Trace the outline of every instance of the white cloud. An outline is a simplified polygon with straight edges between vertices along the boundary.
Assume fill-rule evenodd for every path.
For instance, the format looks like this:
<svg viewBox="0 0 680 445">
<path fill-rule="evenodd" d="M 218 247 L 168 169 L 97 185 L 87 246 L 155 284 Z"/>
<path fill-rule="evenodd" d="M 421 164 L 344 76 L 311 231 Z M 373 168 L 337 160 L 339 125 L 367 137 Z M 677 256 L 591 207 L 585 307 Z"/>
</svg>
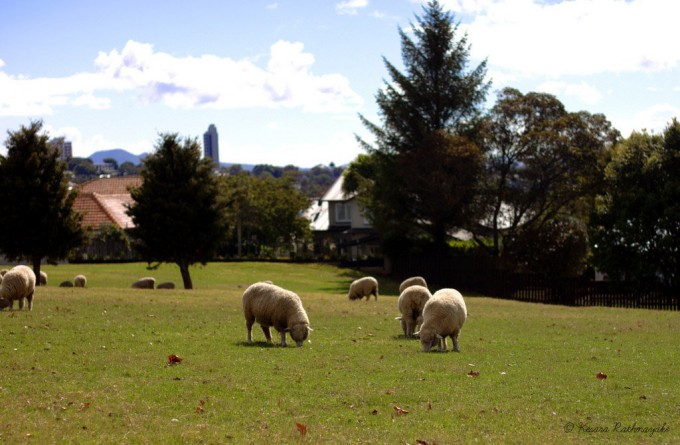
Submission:
<svg viewBox="0 0 680 445">
<path fill-rule="evenodd" d="M 578 98 L 582 102 L 588 105 L 593 105 L 599 103 L 603 96 L 598 89 L 590 85 L 583 81 L 577 84 L 569 83 L 561 81 L 547 81 L 538 86 L 538 91 L 542 91 L 557 96 L 570 96 Z"/>
<path fill-rule="evenodd" d="M 160 103 L 172 108 L 204 108 L 227 109 L 262 107 L 269 108 L 297 108 L 314 112 L 354 112 L 362 102 L 361 97 L 353 91 L 347 78 L 339 74 L 316 75 L 311 71 L 315 57 L 304 50 L 303 44 L 280 40 L 271 46 L 268 65 L 264 70 L 249 60 L 237 60 L 210 55 L 195 57 L 178 57 L 162 52 L 155 52 L 152 45 L 129 40 L 121 51 L 100 52 L 95 61 L 96 72 L 77 74 L 61 78 L 28 78 L 10 75 L 0 70 L 0 116 L 52 115 L 55 107 L 69 106 L 103 109 L 111 106 L 110 99 L 101 95 L 112 91 L 134 91 L 142 104 Z"/>
<path fill-rule="evenodd" d="M 346 0 L 336 4 L 335 9 L 340 14 L 346 14 L 353 15 L 357 14 L 359 9 L 364 8 L 368 6 L 368 0 Z"/>
<path fill-rule="evenodd" d="M 661 133 L 674 118 L 680 118 L 680 107 L 667 103 L 659 103 L 646 108 L 636 113 L 630 118 L 619 119 L 613 118 L 612 121 L 621 132 L 624 137 L 628 137 L 632 131 L 640 131 L 645 130 L 656 133 Z"/>
<path fill-rule="evenodd" d="M 450 0 L 443 3 L 460 17 L 470 18 L 461 27 L 468 32 L 474 58 L 479 59 L 488 58 L 489 64 L 529 76 L 547 75 L 552 76 L 663 70 L 677 67 L 680 61 L 680 53 L 676 49 L 676 42 L 680 40 L 680 29 L 675 20 L 680 14 L 680 3 L 663 0 L 573 0 L 554 3 L 535 0 Z"/>
</svg>

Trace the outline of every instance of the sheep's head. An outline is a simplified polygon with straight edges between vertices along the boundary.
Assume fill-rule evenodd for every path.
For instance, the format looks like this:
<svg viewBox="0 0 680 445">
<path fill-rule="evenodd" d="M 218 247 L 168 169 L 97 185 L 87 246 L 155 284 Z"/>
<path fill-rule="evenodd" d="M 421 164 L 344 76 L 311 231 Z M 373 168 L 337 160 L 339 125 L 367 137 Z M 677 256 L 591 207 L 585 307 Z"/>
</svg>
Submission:
<svg viewBox="0 0 680 445">
<path fill-rule="evenodd" d="M 421 328 L 421 331 L 414 333 L 414 336 L 420 338 L 422 347 L 424 352 L 430 352 L 433 346 L 437 345 L 440 337 L 434 332 L 429 330 L 423 331 Z"/>
<path fill-rule="evenodd" d="M 3 298 L 0 298 L 0 310 L 1 310 L 9 306 L 10 305 L 8 301 Z"/>
<path fill-rule="evenodd" d="M 304 342 L 308 337 L 309 333 L 312 329 L 305 323 L 299 323 L 292 326 L 289 330 L 291 338 L 295 341 L 298 347 L 302 346 Z"/>
</svg>

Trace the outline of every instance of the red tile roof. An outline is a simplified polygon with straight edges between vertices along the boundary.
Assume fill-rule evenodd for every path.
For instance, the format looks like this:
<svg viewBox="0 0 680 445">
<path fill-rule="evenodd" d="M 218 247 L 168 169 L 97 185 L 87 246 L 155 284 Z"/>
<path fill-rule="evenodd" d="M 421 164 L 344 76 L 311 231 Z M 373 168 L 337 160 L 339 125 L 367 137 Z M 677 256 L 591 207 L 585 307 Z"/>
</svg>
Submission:
<svg viewBox="0 0 680 445">
<path fill-rule="evenodd" d="M 131 205 L 133 201 L 128 190 L 129 186 L 136 187 L 142 184 L 142 176 L 128 176 L 124 177 L 104 178 L 88 181 L 76 187 L 79 193 L 74 204 L 74 210 L 83 214 L 82 226 L 97 228 L 106 224 L 116 225 L 124 229 L 133 227 L 132 219 L 126 214 L 127 206 Z"/>
</svg>

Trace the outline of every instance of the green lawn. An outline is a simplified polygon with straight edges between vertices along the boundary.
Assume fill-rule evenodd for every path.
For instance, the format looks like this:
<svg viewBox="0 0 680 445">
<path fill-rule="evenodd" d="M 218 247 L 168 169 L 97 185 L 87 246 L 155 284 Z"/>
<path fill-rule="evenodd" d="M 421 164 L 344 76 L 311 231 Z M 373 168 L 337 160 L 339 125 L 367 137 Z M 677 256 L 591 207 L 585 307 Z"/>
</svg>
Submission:
<svg viewBox="0 0 680 445">
<path fill-rule="evenodd" d="M 174 265 L 148 272 L 143 264 L 46 266 L 48 286 L 37 289 L 33 312 L 0 311 L 0 443 L 212 443 L 334 443 L 390 444 L 513 443 L 680 443 L 680 316 L 677 312 L 600 308 L 573 308 L 514 302 L 465 295 L 470 315 L 460 335 L 461 353 L 421 353 L 419 341 L 403 339 L 397 316 L 397 284 L 381 278 L 381 295 L 378 301 L 347 301 L 347 287 L 358 272 L 329 266 L 274 263 L 215 263 L 192 270 L 195 290 L 132 290 L 128 286 L 141 276 L 152 275 L 159 281 L 181 281 Z M 302 348 L 266 345 L 258 327 L 253 332 L 256 343 L 247 345 L 240 297 L 249 283 L 267 279 L 299 293 L 315 330 Z M 82 272 L 88 276 L 88 289 L 58 288 L 57 284 Z M 170 353 L 183 358 L 181 364 L 167 365 Z M 307 428 L 303 437 L 295 423 Z M 602 371 L 608 378 L 595 378 Z"/>
</svg>

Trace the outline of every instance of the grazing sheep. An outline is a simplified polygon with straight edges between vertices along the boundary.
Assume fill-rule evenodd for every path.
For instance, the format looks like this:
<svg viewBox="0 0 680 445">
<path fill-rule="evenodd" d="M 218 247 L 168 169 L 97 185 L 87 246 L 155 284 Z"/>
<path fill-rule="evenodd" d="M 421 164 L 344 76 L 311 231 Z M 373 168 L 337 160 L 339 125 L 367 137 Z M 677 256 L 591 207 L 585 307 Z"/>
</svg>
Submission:
<svg viewBox="0 0 680 445">
<path fill-rule="evenodd" d="M 172 282 L 162 282 L 164 283 L 159 283 L 156 287 L 156 289 L 175 289 L 175 284 Z"/>
<path fill-rule="evenodd" d="M 259 323 L 268 342 L 272 342 L 270 327 L 274 327 L 281 334 L 281 345 L 286 347 L 286 332 L 290 332 L 291 337 L 299 348 L 312 330 L 309 326 L 309 320 L 298 295 L 293 292 L 265 282 L 259 282 L 248 286 L 243 295 L 243 307 L 247 331 L 247 341 L 252 343 L 252 327 L 255 322 Z"/>
<path fill-rule="evenodd" d="M 0 310 L 8 306 L 11 311 L 14 300 L 18 300 L 19 309 L 23 309 L 25 298 L 28 304 L 28 310 L 32 310 L 34 293 L 36 281 L 36 277 L 32 269 L 26 266 L 21 265 L 13 268 L 4 275 L 0 288 Z"/>
<path fill-rule="evenodd" d="M 80 274 L 74 277 L 73 285 L 76 287 L 82 287 L 82 288 L 86 287 L 87 283 L 87 279 L 84 275 Z"/>
<path fill-rule="evenodd" d="M 155 278 L 151 277 L 145 277 L 140 279 L 133 283 L 131 287 L 137 289 L 154 289 L 155 285 Z"/>
<path fill-rule="evenodd" d="M 436 342 L 439 351 L 446 350 L 446 337 L 451 336 L 453 343 L 453 350 L 459 353 L 458 336 L 467 317 L 467 309 L 462 295 L 456 289 L 441 289 L 434 294 L 424 305 L 422 316 L 423 320 L 420 331 L 413 335 L 420 336 L 423 351 L 429 352 Z"/>
<path fill-rule="evenodd" d="M 427 288 L 427 284 L 424 278 L 420 276 L 416 276 L 405 279 L 399 286 L 399 292 L 401 293 L 407 288 L 414 285 L 418 285 Z"/>
<path fill-rule="evenodd" d="M 47 285 L 48 277 L 46 272 L 42 271 L 39 274 L 39 282 L 41 286 L 43 286 Z"/>
<path fill-rule="evenodd" d="M 365 296 L 369 302 L 371 295 L 374 295 L 376 302 L 378 297 L 378 281 L 372 277 L 368 276 L 356 280 L 351 283 L 348 294 L 348 298 L 351 300 L 359 299 L 360 300 Z"/>
<path fill-rule="evenodd" d="M 416 326 L 422 325 L 422 313 L 425 303 L 431 298 L 431 294 L 426 287 L 419 285 L 414 285 L 406 288 L 400 295 L 398 301 L 398 307 L 401 314 L 400 320 L 405 337 L 413 339 Z"/>
<path fill-rule="evenodd" d="M 59 287 L 74 287 L 74 283 L 68 280 L 64 281 L 59 284 Z"/>
</svg>

